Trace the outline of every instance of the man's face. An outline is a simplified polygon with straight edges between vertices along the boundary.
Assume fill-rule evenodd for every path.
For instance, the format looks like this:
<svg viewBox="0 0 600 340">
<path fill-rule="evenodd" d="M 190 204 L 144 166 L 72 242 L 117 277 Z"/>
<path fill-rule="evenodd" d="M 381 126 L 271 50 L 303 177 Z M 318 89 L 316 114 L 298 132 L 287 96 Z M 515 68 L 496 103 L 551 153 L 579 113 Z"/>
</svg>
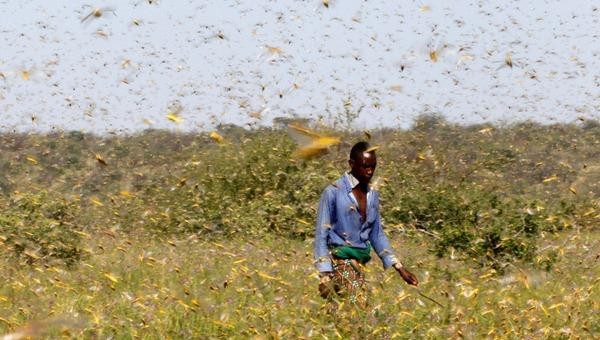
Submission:
<svg viewBox="0 0 600 340">
<path fill-rule="evenodd" d="M 351 173 L 360 183 L 367 184 L 369 183 L 374 173 L 377 163 L 376 157 L 375 153 L 371 153 L 363 152 L 354 160 L 349 160 L 349 164 L 351 168 Z"/>
</svg>

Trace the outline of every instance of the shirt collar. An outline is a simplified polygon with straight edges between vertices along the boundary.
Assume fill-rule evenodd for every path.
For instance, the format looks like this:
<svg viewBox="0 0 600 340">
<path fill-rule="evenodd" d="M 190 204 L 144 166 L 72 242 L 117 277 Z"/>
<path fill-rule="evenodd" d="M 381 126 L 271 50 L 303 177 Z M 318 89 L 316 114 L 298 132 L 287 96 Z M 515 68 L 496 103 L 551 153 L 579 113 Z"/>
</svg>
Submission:
<svg viewBox="0 0 600 340">
<path fill-rule="evenodd" d="M 355 178 L 350 172 L 346 172 L 346 175 L 350 185 L 352 189 L 356 187 L 359 183 L 358 179 Z"/>
</svg>

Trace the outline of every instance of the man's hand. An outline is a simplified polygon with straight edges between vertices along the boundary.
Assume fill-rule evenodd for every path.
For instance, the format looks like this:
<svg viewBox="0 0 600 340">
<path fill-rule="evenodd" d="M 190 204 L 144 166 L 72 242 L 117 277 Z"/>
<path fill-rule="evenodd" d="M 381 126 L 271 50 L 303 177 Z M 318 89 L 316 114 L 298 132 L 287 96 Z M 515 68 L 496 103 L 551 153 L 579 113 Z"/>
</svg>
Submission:
<svg viewBox="0 0 600 340">
<path fill-rule="evenodd" d="M 334 287 L 332 279 L 333 273 L 329 272 L 323 272 L 325 273 L 320 273 L 320 277 L 319 290 L 320 296 L 324 298 L 327 298 L 334 293 Z"/>
<path fill-rule="evenodd" d="M 401 264 L 397 263 L 393 265 L 396 270 L 404 280 L 406 282 L 410 285 L 417 286 L 418 286 L 418 281 L 415 275 L 410 272 L 404 267 Z"/>
</svg>

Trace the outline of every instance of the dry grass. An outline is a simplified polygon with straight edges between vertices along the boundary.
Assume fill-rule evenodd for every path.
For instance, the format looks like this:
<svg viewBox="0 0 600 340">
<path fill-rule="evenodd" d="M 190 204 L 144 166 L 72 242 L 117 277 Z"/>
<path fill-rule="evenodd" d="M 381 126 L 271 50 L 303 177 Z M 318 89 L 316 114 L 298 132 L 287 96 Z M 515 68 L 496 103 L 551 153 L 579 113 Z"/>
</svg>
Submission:
<svg viewBox="0 0 600 340">
<path fill-rule="evenodd" d="M 439 259 L 429 254 L 418 236 L 395 235 L 393 242 L 408 264 L 421 278 L 420 290 L 443 304 L 442 308 L 422 298 L 392 271 L 383 272 L 377 260 L 367 265 L 371 304 L 367 312 L 348 308 L 335 319 L 325 312 L 325 305 L 316 292 L 317 278 L 312 266 L 311 243 L 280 238 L 269 238 L 262 240 L 234 239 L 225 243 L 207 241 L 195 238 L 162 240 L 122 234 L 89 236 L 84 243 L 91 254 L 77 268 L 70 270 L 50 265 L 27 266 L 2 259 L 0 276 L 5 283 L 0 290 L 0 332 L 5 333 L 27 329 L 44 336 L 80 337 L 155 338 L 225 337 L 244 338 L 255 336 L 264 338 L 361 337 L 452 337 L 480 338 L 485 336 L 502 338 L 595 337 L 600 336 L 599 315 L 591 312 L 600 308 L 599 265 L 600 235 L 571 230 L 541 238 L 543 250 L 557 250 L 559 257 L 553 270 L 546 272 L 531 266 L 514 266 L 501 275 L 491 270 L 472 266 L 465 260 Z"/>
</svg>

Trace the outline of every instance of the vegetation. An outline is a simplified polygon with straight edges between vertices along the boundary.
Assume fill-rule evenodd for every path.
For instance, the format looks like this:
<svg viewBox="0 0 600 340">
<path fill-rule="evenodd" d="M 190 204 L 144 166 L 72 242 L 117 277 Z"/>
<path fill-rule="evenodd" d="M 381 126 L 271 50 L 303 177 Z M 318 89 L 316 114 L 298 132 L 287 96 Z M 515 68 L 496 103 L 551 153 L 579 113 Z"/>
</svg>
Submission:
<svg viewBox="0 0 600 340">
<path fill-rule="evenodd" d="M 45 134 L 6 133 L 0 136 L 0 236 L 1 248 L 0 278 L 9 283 L 0 288 L 0 334 L 18 329 L 32 320 L 46 320 L 43 326 L 27 328 L 48 336 L 85 337 L 243 337 L 350 336 L 349 329 L 338 326 L 354 318 L 363 318 L 357 334 L 363 337 L 441 337 L 446 336 L 541 337 L 600 336 L 599 318 L 585 310 L 597 310 L 600 299 L 598 255 L 600 251 L 600 125 L 594 123 L 543 126 L 529 122 L 501 127 L 489 125 L 455 126 L 436 116 L 422 116 L 409 131 L 383 129 L 369 132 L 371 143 L 380 145 L 376 185 L 381 194 L 381 209 L 386 231 L 399 253 L 422 280 L 420 291 L 442 302 L 443 307 L 432 304 L 389 272 L 382 272 L 377 264 L 368 265 L 373 302 L 368 311 L 352 310 L 347 318 L 333 320 L 317 294 L 311 246 L 315 208 L 322 190 L 345 170 L 348 150 L 353 143 L 367 137 L 363 132 L 322 131 L 340 136 L 344 143 L 321 157 L 308 160 L 293 159 L 296 144 L 283 129 L 244 130 L 234 127 L 222 127 L 220 140 L 209 135 L 148 130 L 131 136 L 99 136 L 77 132 Z"/>
</svg>

